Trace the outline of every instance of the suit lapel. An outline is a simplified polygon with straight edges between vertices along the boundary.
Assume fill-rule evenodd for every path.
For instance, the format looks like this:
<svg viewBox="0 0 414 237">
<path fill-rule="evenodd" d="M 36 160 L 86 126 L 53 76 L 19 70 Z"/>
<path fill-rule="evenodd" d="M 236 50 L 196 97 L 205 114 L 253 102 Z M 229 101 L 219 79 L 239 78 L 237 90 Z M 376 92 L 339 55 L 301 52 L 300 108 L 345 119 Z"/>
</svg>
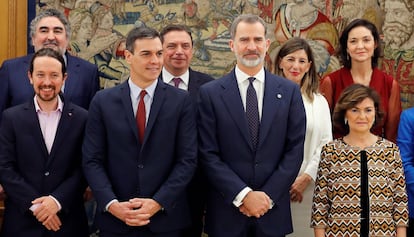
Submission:
<svg viewBox="0 0 414 237">
<path fill-rule="evenodd" d="M 47 161 L 47 165 L 50 165 L 51 161 L 53 161 L 55 156 L 56 152 L 58 152 L 62 143 L 63 141 L 64 143 L 65 136 L 69 131 L 70 133 L 70 122 L 67 120 L 70 120 L 73 115 L 73 107 L 71 106 L 64 105 L 60 120 L 59 121 L 54 140 L 52 145 L 51 150 L 49 157 Z"/>
<path fill-rule="evenodd" d="M 74 91 L 76 86 L 76 84 L 75 82 L 79 80 L 78 77 L 78 75 L 80 75 L 79 69 L 79 65 L 74 59 L 74 58 L 67 53 L 66 52 L 67 66 L 67 72 L 71 72 L 69 73 L 68 74 L 68 78 L 65 82 L 64 89 L 64 93 L 66 96 L 67 97 L 72 94 L 72 91 Z"/>
<path fill-rule="evenodd" d="M 149 116 L 145 130 L 144 139 L 142 146 L 143 147 L 144 146 L 151 131 L 155 123 L 155 121 L 158 116 L 158 114 L 164 102 L 166 95 L 165 91 L 166 87 L 165 83 L 159 80 L 158 80 L 153 99 Z"/>
<path fill-rule="evenodd" d="M 47 149 L 43 136 L 37 114 L 35 110 L 33 99 L 23 107 L 27 114 L 25 117 L 30 124 L 33 124 L 33 139 L 35 139 L 38 144 L 38 146 L 43 154 L 43 156 L 47 162 L 48 154 L 49 156 Z"/>
<path fill-rule="evenodd" d="M 137 125 L 135 117 L 135 112 L 133 111 L 130 93 L 130 89 L 128 84 L 128 80 L 127 80 L 121 84 L 119 88 L 121 91 L 121 98 L 124 109 L 128 122 L 128 124 L 133 132 L 135 136 L 137 144 L 139 144 L 138 128 Z"/>
<path fill-rule="evenodd" d="M 280 102 L 287 98 L 283 98 L 285 97 L 284 91 L 281 90 L 280 85 L 277 78 L 271 75 L 265 70 L 265 83 L 264 92 L 263 105 L 259 136 L 259 141 L 258 148 L 260 148 L 261 143 L 264 141 L 272 125 L 278 110 L 280 107 Z"/>
<path fill-rule="evenodd" d="M 234 71 L 224 79 L 222 84 L 223 90 L 220 95 L 230 115 L 249 145 L 253 149 L 248 127 L 247 119 L 245 113 L 243 104 L 241 98 Z"/>
</svg>

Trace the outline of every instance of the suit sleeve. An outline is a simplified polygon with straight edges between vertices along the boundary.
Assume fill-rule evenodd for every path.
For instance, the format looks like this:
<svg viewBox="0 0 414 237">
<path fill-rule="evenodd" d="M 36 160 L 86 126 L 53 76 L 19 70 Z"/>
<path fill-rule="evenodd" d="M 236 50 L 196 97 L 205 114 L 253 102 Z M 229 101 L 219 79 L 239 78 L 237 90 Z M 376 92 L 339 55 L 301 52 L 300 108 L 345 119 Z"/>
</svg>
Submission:
<svg viewBox="0 0 414 237">
<path fill-rule="evenodd" d="M 35 198 L 40 197 L 40 193 L 26 181 L 24 177 L 20 174 L 17 168 L 17 163 L 16 156 L 17 158 L 16 141 L 16 135 L 15 127 L 13 124 L 13 116 L 9 113 L 5 112 L 3 115 L 3 119 L 1 123 L 0 130 L 0 181 L 3 186 L 6 193 L 19 207 L 21 212 L 28 211 L 30 206 L 32 205 L 31 203 Z"/>
<path fill-rule="evenodd" d="M 401 115 L 401 119 L 399 125 L 397 141 L 398 147 L 400 148 L 402 163 L 404 167 L 405 174 L 407 186 L 407 188 L 412 187 L 410 188 L 414 189 L 414 134 L 414 109 L 409 109 L 404 111 Z"/>
<path fill-rule="evenodd" d="M 82 164 L 85 175 L 89 185 L 93 191 L 94 196 L 99 206 L 104 207 L 112 200 L 117 198 L 113 191 L 112 186 L 105 167 L 107 157 L 105 153 L 106 147 L 106 138 L 107 136 L 103 120 L 101 109 L 102 104 L 101 97 L 98 93 L 92 101 L 88 113 L 88 119 L 86 125 L 84 141 L 82 149 L 83 155 L 83 159 Z"/>
<path fill-rule="evenodd" d="M 2 112 L 7 108 L 8 100 L 8 86 L 9 88 L 8 81 L 9 81 L 8 74 L 7 66 L 6 61 L 0 68 L 0 122 L 1 124 L 2 116 Z"/>
<path fill-rule="evenodd" d="M 189 96 L 187 96 L 181 112 L 177 131 L 175 144 L 176 150 L 176 159 L 175 164 L 167 179 L 158 190 L 153 197 L 153 199 L 160 203 L 164 208 L 168 210 L 185 190 L 186 187 L 190 181 L 195 171 L 197 164 L 197 136 L 195 112 Z"/>
<path fill-rule="evenodd" d="M 268 194 L 277 206 L 279 200 L 286 194 L 286 190 L 290 190 L 290 187 L 296 178 L 303 160 L 304 148 L 304 141 L 306 129 L 306 115 L 299 87 L 294 88 L 292 94 L 291 102 L 287 114 L 287 131 L 285 139 L 284 153 L 277 167 L 267 181 L 263 186 L 262 190 Z"/>
<path fill-rule="evenodd" d="M 89 96 L 89 102 L 92 101 L 93 98 L 97 91 L 99 91 L 100 87 L 100 82 L 98 69 L 94 64 L 93 66 L 93 71 L 91 85 L 91 92 Z"/>
<path fill-rule="evenodd" d="M 212 93 L 201 86 L 199 94 L 197 123 L 199 135 L 200 162 L 209 180 L 209 183 L 213 184 L 223 196 L 226 202 L 232 205 L 234 199 L 240 192 L 243 188 L 247 187 L 247 184 L 220 158 L 220 147 L 218 139 L 217 123 L 215 113 L 211 99 Z"/>
</svg>

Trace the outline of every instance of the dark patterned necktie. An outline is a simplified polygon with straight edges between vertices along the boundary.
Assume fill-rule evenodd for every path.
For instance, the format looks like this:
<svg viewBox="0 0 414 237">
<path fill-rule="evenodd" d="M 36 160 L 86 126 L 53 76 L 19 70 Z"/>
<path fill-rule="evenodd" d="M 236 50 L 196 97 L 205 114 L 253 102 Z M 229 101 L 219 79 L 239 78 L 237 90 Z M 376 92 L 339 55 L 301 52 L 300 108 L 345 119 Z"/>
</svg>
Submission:
<svg viewBox="0 0 414 237">
<path fill-rule="evenodd" d="M 252 142 L 253 149 L 256 150 L 258 141 L 259 129 L 260 123 L 258 107 L 258 101 L 256 92 L 253 86 L 253 82 L 255 79 L 254 77 L 250 77 L 248 78 L 249 82 L 249 85 L 247 89 L 246 102 L 246 114 L 249 128 Z"/>
<path fill-rule="evenodd" d="M 142 144 L 144 137 L 145 130 L 146 116 L 146 111 L 145 107 L 144 98 L 147 93 L 144 89 L 140 93 L 139 97 L 139 101 L 137 110 L 136 119 L 138 130 L 139 139 L 141 144 Z"/>
<path fill-rule="evenodd" d="M 182 80 L 181 78 L 177 77 L 176 77 L 172 79 L 175 87 L 178 88 L 179 88 L 179 85 Z"/>
</svg>

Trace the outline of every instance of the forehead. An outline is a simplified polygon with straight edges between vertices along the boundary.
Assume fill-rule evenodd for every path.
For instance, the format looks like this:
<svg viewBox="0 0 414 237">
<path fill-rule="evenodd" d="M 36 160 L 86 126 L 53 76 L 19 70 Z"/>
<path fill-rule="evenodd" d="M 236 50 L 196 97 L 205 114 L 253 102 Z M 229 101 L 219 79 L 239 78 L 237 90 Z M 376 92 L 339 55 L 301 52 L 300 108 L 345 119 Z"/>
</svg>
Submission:
<svg viewBox="0 0 414 237">
<path fill-rule="evenodd" d="M 46 56 L 38 56 L 40 57 L 36 57 L 33 62 L 33 69 L 36 70 L 40 70 L 45 71 L 43 70 L 52 71 L 61 71 L 62 67 L 62 64 L 56 59 L 52 57 Z"/>
<path fill-rule="evenodd" d="M 367 28 L 363 26 L 359 26 L 354 28 L 349 32 L 348 38 L 353 38 L 362 37 L 373 36 L 371 31 Z"/>
<path fill-rule="evenodd" d="M 354 106 L 357 108 L 373 107 L 374 105 L 374 101 L 370 98 L 366 98 L 364 99 L 359 103 Z"/>
<path fill-rule="evenodd" d="M 135 52 L 147 51 L 151 51 L 155 52 L 160 51 L 162 50 L 162 46 L 161 41 L 157 36 L 157 38 L 151 39 L 146 38 L 140 39 L 135 40 L 134 45 L 135 46 L 134 49 Z"/>
<path fill-rule="evenodd" d="M 237 26 L 235 36 L 236 38 L 241 37 L 265 37 L 265 29 L 263 25 L 259 22 L 251 23 L 244 22 L 240 22 Z"/>
<path fill-rule="evenodd" d="M 285 57 L 294 57 L 307 58 L 307 55 L 304 49 L 299 49 L 297 50 L 292 52 L 286 55 Z"/>
<path fill-rule="evenodd" d="M 45 17 L 41 19 L 36 26 L 36 29 L 41 29 L 45 28 L 50 29 L 60 28 L 64 30 L 65 32 L 65 28 L 63 24 L 58 18 L 54 17 Z"/>
<path fill-rule="evenodd" d="M 180 31 L 174 30 L 169 32 L 164 35 L 164 42 L 169 41 L 175 41 L 190 42 L 191 40 L 190 35 L 185 31 Z"/>
</svg>

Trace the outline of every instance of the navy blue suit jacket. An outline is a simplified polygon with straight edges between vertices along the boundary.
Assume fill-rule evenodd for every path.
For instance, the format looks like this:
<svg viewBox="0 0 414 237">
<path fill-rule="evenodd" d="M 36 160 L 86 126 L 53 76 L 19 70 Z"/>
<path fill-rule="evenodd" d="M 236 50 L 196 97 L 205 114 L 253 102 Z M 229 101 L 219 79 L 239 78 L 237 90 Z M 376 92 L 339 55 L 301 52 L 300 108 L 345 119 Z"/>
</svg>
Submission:
<svg viewBox="0 0 414 237">
<path fill-rule="evenodd" d="M 237 236 L 247 224 L 249 218 L 243 215 L 232 203 L 238 193 L 247 186 L 255 190 L 265 192 L 275 203 L 274 207 L 263 216 L 257 220 L 257 227 L 270 236 L 282 236 L 292 231 L 289 190 L 298 173 L 303 157 L 303 149 L 306 121 L 304 108 L 299 87 L 286 79 L 273 75 L 266 71 L 265 78 L 263 106 L 257 150 L 255 154 L 252 146 L 246 117 L 235 75 L 234 69 L 230 74 L 200 87 L 200 98 L 198 104 L 199 147 L 201 155 L 201 162 L 211 186 L 207 202 L 206 232 L 214 236 Z"/>
<path fill-rule="evenodd" d="M 83 194 L 86 187 L 86 181 L 82 173 L 81 162 L 82 157 L 81 148 L 87 117 L 87 111 L 82 108 L 68 102 L 64 106 L 50 155 L 47 150 L 32 99 L 31 101 L 8 109 L 4 111 L 0 131 L 0 181 L 6 192 L 4 220 L 2 228 L 2 236 L 12 237 L 43 236 L 47 230 L 36 218 L 29 209 L 33 200 L 42 196 L 53 195 L 60 203 L 62 208 L 58 215 L 62 222 L 61 229 L 53 235 L 58 237 L 88 236 L 88 227 L 84 207 Z"/>
<path fill-rule="evenodd" d="M 0 112 L 12 106 L 24 103 L 33 98 L 34 94 L 33 86 L 31 85 L 27 74 L 33 54 L 4 61 L 2 66 L 0 68 Z M 82 107 L 88 109 L 90 102 L 94 95 L 99 89 L 99 76 L 97 66 L 82 59 L 66 53 L 67 63 L 67 71 L 68 77 L 65 83 L 64 92 L 65 98 L 73 103 Z"/>
<path fill-rule="evenodd" d="M 145 132 L 143 144 L 140 145 L 135 117 L 132 107 L 128 81 L 112 88 L 99 91 L 93 99 L 91 103 L 83 148 L 83 160 L 84 172 L 98 204 L 96 222 L 99 229 L 109 232 L 127 234 L 124 236 L 136 236 L 140 227 L 131 227 L 122 222 L 105 210 L 105 206 L 113 199 L 124 201 L 137 197 L 151 198 L 158 202 L 164 209 L 153 216 L 149 225 L 150 230 L 154 232 L 167 232 L 183 228 L 190 223 L 189 213 L 185 189 L 196 168 L 197 144 L 196 125 L 194 107 L 187 92 L 173 87 L 158 80 Z"/>
</svg>

